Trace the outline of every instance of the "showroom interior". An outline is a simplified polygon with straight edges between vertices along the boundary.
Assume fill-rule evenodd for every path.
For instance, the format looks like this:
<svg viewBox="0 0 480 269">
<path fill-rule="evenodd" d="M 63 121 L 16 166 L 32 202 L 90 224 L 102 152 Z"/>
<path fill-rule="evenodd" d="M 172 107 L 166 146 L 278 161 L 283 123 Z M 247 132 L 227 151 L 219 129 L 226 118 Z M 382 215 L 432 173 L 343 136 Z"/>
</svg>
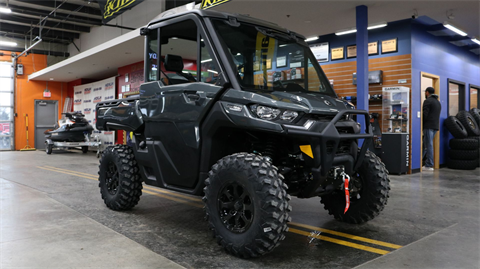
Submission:
<svg viewBox="0 0 480 269">
<path fill-rule="evenodd" d="M 51 1 L 0 0 L 0 268 L 94 267 L 101 268 L 480 268 L 480 109 L 480 1 L 341 1 L 161 0 L 64 0 Z M 377 169 L 387 171 L 383 203 L 367 222 L 354 224 L 338 220 L 316 194 L 311 198 L 293 193 L 284 227 L 268 251 L 240 253 L 223 240 L 209 218 L 207 195 L 202 200 L 204 180 L 191 192 L 183 191 L 154 167 L 143 167 L 131 173 L 146 173 L 139 187 L 141 197 L 127 210 L 111 210 L 99 180 L 105 153 L 136 146 L 135 152 L 145 150 L 138 138 L 162 125 L 147 126 L 156 111 L 178 111 L 165 100 L 165 93 L 153 93 L 163 106 L 151 101 L 145 110 L 121 110 L 130 115 L 138 114 L 145 129 L 105 127 L 96 124 L 104 121 L 99 106 L 137 107 L 155 84 L 167 84 L 195 77 L 207 91 L 241 88 L 249 76 L 259 93 L 263 87 L 288 86 L 302 80 L 312 80 L 308 91 L 324 79 L 335 92 L 332 99 L 321 99 L 327 106 L 339 103 L 369 112 L 369 124 L 360 114 L 355 117 L 359 127 L 370 126 L 371 140 L 361 140 L 359 146 L 374 153 Z M 179 132 L 167 134 L 170 145 L 160 143 L 156 157 L 170 163 L 178 176 L 188 169 L 198 177 L 211 178 L 217 168 L 205 171 L 188 162 L 194 160 L 192 150 L 164 157 L 159 154 L 180 148 L 181 143 L 204 148 L 210 141 L 200 143 L 202 120 L 187 140 L 188 123 L 178 120 Z M 424 170 L 423 105 L 426 87 L 433 87 L 441 105 L 438 130 L 433 141 L 433 171 Z M 230 29 L 242 28 L 245 20 L 258 19 L 257 50 L 250 69 L 247 61 L 239 63 L 241 52 L 216 23 L 223 16 Z M 176 31 L 167 43 L 156 35 L 169 32 L 167 21 L 177 16 L 193 16 L 199 32 Z M 306 61 L 303 53 L 277 41 L 275 49 L 263 47 L 260 36 L 292 40 L 310 50 L 318 64 Z M 212 97 L 205 98 L 225 105 L 223 113 L 233 118 L 244 107 L 234 104 L 236 94 Z M 262 98 L 272 98 L 271 104 L 285 102 L 294 107 L 307 100 L 312 93 L 295 96 L 299 100 L 285 101 L 286 95 L 265 92 Z M 185 89 L 183 102 L 199 106 L 205 96 Z M 58 139 L 62 130 L 77 127 L 79 140 Z M 316 154 L 315 147 L 306 149 L 300 144 L 298 161 Z M 245 115 L 259 116 L 257 106 L 245 103 Z M 198 157 L 201 165 L 218 156 L 213 152 Z M 246 152 L 271 162 L 267 153 L 254 151 Z M 182 65 L 175 78 L 168 76 L 175 63 Z M 291 175 L 287 168 L 275 168 L 281 178 Z M 274 148 L 286 147 L 280 139 L 267 142 Z M 220 139 L 234 145 L 238 135 Z M 252 119 L 235 122 L 242 130 Z M 161 173 L 163 185 L 150 178 Z M 281 34 L 261 27 L 284 29 Z M 314 76 L 317 65 L 325 75 Z M 192 116 L 195 112 L 175 115 L 179 118 Z M 232 76 L 228 67 L 236 65 L 237 69 Z M 289 111 L 278 107 L 282 117 Z M 193 34 L 195 43 L 185 42 Z M 299 118 L 309 113 L 294 112 Z M 313 172 L 307 176 L 311 182 L 315 177 Z M 285 179 L 290 190 L 296 188 Z"/>
</svg>

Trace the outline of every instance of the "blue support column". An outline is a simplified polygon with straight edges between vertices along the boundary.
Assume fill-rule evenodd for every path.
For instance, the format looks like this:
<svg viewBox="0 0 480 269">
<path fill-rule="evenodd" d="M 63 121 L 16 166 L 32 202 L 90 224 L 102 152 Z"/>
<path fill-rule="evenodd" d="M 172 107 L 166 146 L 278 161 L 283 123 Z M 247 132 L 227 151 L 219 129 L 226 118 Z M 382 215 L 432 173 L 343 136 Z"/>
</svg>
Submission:
<svg viewBox="0 0 480 269">
<path fill-rule="evenodd" d="M 369 94 L 368 81 L 368 32 L 367 28 L 368 26 L 368 9 L 366 5 L 361 5 L 356 7 L 356 30 L 357 28 L 356 36 L 357 58 L 357 108 L 368 111 L 369 107 L 368 94 Z M 361 124 L 362 128 L 366 125 L 363 117 L 358 117 L 358 122 Z"/>
</svg>

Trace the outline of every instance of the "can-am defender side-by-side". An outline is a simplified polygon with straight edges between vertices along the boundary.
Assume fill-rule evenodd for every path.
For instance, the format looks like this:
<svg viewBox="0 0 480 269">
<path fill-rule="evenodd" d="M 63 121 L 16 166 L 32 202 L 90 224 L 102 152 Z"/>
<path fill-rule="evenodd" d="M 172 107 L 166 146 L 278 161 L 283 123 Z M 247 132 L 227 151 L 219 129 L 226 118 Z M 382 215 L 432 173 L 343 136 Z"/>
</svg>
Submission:
<svg viewBox="0 0 480 269">
<path fill-rule="evenodd" d="M 145 83 L 141 85 L 139 97 L 101 102 L 96 106 L 97 130 L 125 130 L 133 133 L 133 146 L 117 145 L 104 150 L 99 167 L 99 184 L 102 197 L 106 205 L 113 210 L 131 209 L 139 202 L 143 183 L 189 194 L 203 196 L 206 218 L 217 242 L 229 253 L 244 258 L 260 256 L 273 250 L 284 239 L 292 208 L 289 204 L 291 195 L 301 198 L 320 197 L 325 209 L 338 220 L 353 223 L 360 223 L 373 219 L 386 205 L 390 188 L 388 173 L 380 159 L 366 149 L 373 138 L 367 111 L 357 110 L 338 98 L 302 36 L 270 23 L 244 16 L 195 9 L 179 13 L 168 11 L 140 31 L 145 37 Z M 364 127 L 356 122 L 356 117 L 363 118 Z M 363 146 L 359 146 L 359 139 L 363 139 Z"/>
</svg>

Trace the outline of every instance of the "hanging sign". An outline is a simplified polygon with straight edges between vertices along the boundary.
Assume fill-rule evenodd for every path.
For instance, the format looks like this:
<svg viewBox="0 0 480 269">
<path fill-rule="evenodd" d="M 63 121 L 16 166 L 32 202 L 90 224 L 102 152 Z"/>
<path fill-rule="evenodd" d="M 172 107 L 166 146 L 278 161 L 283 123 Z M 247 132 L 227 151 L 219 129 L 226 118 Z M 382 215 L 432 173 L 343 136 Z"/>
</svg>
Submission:
<svg viewBox="0 0 480 269">
<path fill-rule="evenodd" d="M 124 12 L 130 9 L 144 1 L 145 0 L 98 0 L 98 4 L 100 5 L 100 9 L 102 13 L 102 21 L 105 23 L 113 19 Z"/>
<path fill-rule="evenodd" d="M 201 7 L 201 9 L 208 9 L 230 1 L 232 0 L 202 0 Z"/>
</svg>

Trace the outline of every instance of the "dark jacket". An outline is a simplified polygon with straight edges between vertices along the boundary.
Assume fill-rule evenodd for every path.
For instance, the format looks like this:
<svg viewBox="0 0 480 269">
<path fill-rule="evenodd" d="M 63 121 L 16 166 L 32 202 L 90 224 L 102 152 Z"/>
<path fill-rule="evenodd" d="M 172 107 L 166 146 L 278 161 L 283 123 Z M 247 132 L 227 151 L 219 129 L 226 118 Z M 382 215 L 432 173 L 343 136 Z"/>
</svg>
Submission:
<svg viewBox="0 0 480 269">
<path fill-rule="evenodd" d="M 430 129 L 439 130 L 439 120 L 441 108 L 441 104 L 438 100 L 438 95 L 432 94 L 424 101 L 423 106 L 423 129 Z"/>
</svg>

